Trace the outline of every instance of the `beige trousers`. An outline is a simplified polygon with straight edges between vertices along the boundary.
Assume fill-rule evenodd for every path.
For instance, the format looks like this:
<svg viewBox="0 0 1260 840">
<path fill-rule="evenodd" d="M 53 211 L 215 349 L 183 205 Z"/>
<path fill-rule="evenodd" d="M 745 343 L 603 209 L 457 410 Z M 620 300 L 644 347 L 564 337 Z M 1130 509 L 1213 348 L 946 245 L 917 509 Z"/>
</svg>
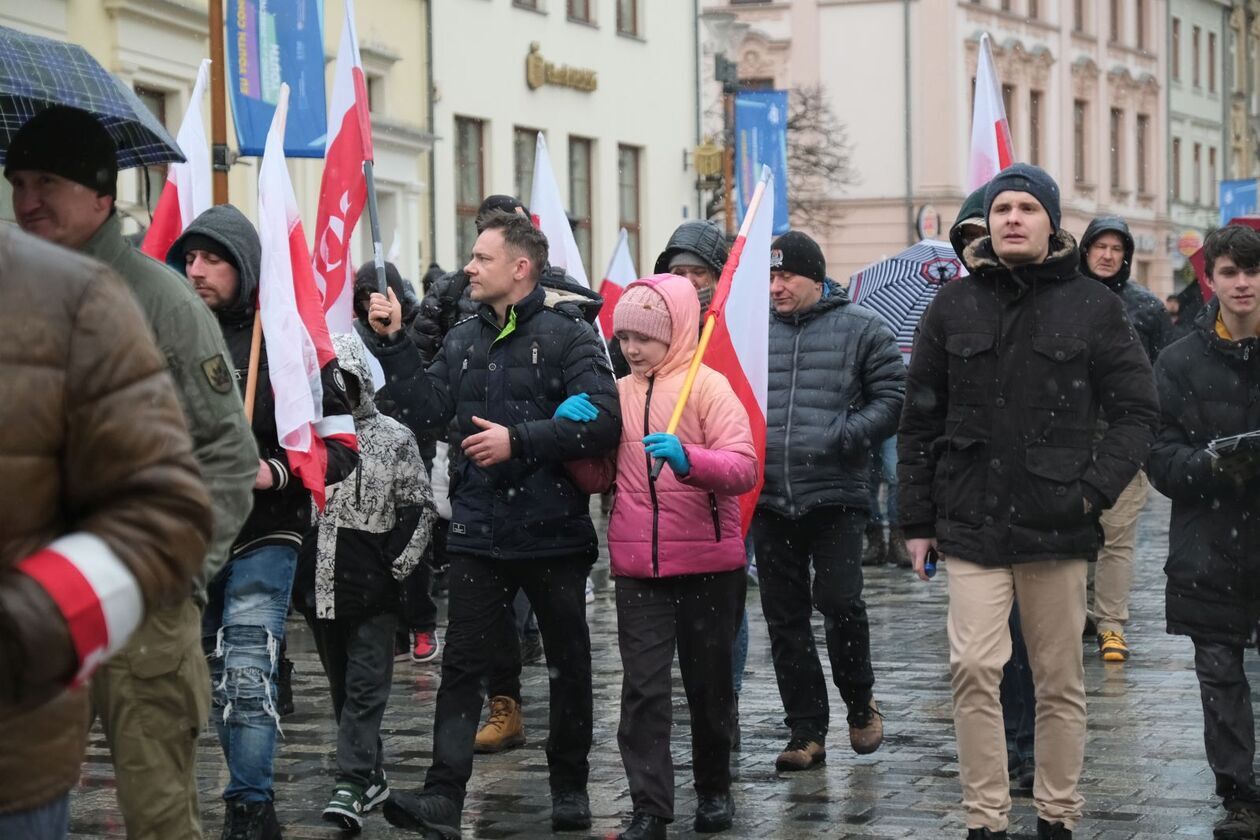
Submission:
<svg viewBox="0 0 1260 840">
<path fill-rule="evenodd" d="M 1036 705 L 1034 800 L 1039 817 L 1074 828 L 1085 804 L 1077 789 L 1083 763 L 1086 732 L 1086 709 L 1080 628 L 1084 620 L 1086 564 L 1084 560 L 1041 561 L 1006 567 L 986 567 L 951 556 L 947 561 L 949 605 L 948 626 L 955 724 L 966 827 L 1006 831 L 1011 802 L 1006 749 L 999 690 L 1002 668 L 1011 656 L 1011 641 L 1007 621 L 1013 602 L 1017 599 L 1035 687 Z"/>
<path fill-rule="evenodd" d="M 1093 608 L 1090 613 L 1100 633 L 1106 630 L 1122 631 L 1129 618 L 1129 596 L 1134 573 L 1134 557 L 1138 519 L 1149 495 L 1149 483 L 1144 472 L 1140 470 L 1118 498 L 1114 506 L 1104 511 L 1099 518 L 1104 531 L 1105 543 L 1099 552 L 1094 573 L 1094 587 Z"/>
</svg>

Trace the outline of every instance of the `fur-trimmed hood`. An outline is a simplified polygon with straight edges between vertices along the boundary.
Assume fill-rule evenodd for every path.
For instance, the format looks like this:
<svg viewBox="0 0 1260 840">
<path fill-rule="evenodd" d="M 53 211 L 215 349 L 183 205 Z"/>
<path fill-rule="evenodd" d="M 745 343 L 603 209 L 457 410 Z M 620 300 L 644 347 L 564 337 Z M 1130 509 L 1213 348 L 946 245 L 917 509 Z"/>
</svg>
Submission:
<svg viewBox="0 0 1260 840">
<path fill-rule="evenodd" d="M 1079 274 L 1079 251 L 1075 238 L 1062 228 L 1052 234 L 1050 250 L 1044 262 L 1011 268 L 1002 264 L 993 249 L 991 236 L 983 236 L 970 243 L 964 250 L 963 259 L 969 273 L 983 277 L 1005 274 L 1016 280 L 1034 280 L 1040 281 L 1068 279 Z"/>
</svg>

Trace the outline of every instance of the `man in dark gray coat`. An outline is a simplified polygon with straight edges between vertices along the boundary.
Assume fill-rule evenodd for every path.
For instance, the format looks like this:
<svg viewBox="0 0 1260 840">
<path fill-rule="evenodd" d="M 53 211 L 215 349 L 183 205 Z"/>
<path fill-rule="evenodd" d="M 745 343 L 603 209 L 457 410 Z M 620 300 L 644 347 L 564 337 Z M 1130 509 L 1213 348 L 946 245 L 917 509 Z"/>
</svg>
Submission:
<svg viewBox="0 0 1260 840">
<path fill-rule="evenodd" d="M 876 751 L 882 741 L 883 725 L 874 699 L 867 613 L 862 597 L 862 539 L 869 512 L 868 471 L 871 446 L 894 433 L 903 400 L 906 372 L 894 335 L 877 314 L 850 303 L 847 293 L 826 278 L 825 259 L 817 243 L 805 234 L 791 230 L 773 242 L 771 254 L 771 316 L 769 338 L 769 382 L 765 481 L 753 525 L 762 603 L 772 643 L 772 656 L 791 738 L 775 764 L 780 771 L 806 770 L 823 762 L 829 719 L 827 690 L 812 634 L 811 617 L 814 605 L 823 614 L 834 681 L 847 707 L 851 746 L 859 755 Z M 809 563 L 815 568 L 811 592 Z"/>
</svg>

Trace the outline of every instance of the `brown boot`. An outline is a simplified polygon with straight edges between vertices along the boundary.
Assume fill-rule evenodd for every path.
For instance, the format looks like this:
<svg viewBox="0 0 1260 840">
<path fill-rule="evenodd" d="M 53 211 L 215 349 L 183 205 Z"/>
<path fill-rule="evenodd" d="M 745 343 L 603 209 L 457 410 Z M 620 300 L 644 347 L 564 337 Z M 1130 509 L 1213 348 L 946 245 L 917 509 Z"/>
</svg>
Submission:
<svg viewBox="0 0 1260 840">
<path fill-rule="evenodd" d="M 888 553 L 888 562 L 898 567 L 905 568 L 912 568 L 913 563 L 907 549 L 904 535 L 899 528 L 890 529 Z"/>
<path fill-rule="evenodd" d="M 854 752 L 860 755 L 870 754 L 878 750 L 882 743 L 883 737 L 883 725 L 882 716 L 874 699 L 871 699 L 866 707 L 850 712 L 848 716 L 850 740 Z"/>
<path fill-rule="evenodd" d="M 789 741 L 783 752 L 776 758 L 776 770 L 783 772 L 792 772 L 808 770 L 825 762 L 826 754 L 824 744 L 804 737 L 793 736 Z"/>
<path fill-rule="evenodd" d="M 475 753 L 496 753 L 512 748 L 524 745 L 526 741 L 523 726 L 523 719 L 520 704 L 508 696 L 494 696 L 489 699 L 490 714 L 486 722 L 477 733 L 475 741 Z"/>
</svg>

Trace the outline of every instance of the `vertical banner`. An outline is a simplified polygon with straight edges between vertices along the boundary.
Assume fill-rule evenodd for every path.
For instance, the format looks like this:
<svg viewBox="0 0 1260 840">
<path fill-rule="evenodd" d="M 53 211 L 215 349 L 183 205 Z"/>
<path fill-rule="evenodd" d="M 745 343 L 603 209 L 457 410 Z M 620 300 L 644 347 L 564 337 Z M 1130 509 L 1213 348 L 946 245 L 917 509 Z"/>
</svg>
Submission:
<svg viewBox="0 0 1260 840">
<path fill-rule="evenodd" d="M 284 144 L 285 157 L 324 157 L 327 128 L 323 33 L 323 0 L 226 0 L 228 64 L 227 70 L 228 90 L 241 156 L 262 156 L 282 83 L 290 85 L 291 95 Z"/>
<path fill-rule="evenodd" d="M 735 162 L 736 206 L 738 218 L 743 218 L 760 179 L 763 165 L 770 168 L 775 183 L 772 231 L 775 235 L 787 232 L 790 228 L 787 191 L 787 141 L 788 93 L 784 91 L 751 91 L 737 93 L 735 97 Z"/>
</svg>

